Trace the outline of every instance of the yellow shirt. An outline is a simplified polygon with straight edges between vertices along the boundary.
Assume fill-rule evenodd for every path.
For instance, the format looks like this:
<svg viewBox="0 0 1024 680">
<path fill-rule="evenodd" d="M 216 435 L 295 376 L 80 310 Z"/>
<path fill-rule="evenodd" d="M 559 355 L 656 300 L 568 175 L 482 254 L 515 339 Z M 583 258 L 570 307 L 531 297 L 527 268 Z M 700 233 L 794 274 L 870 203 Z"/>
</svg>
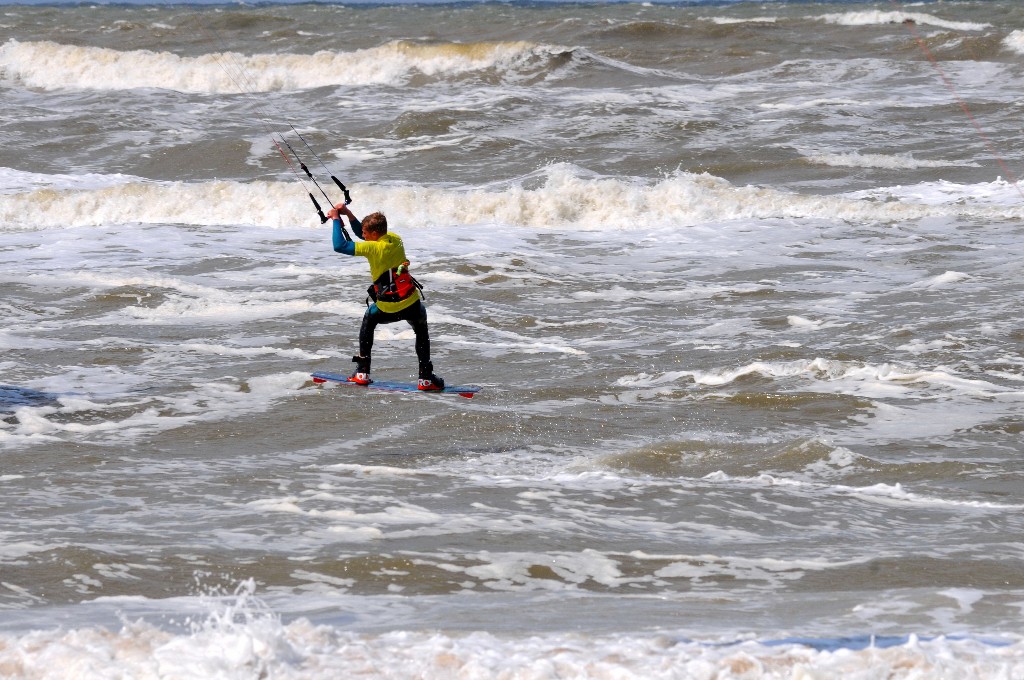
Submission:
<svg viewBox="0 0 1024 680">
<path fill-rule="evenodd" d="M 386 272 L 397 267 L 407 260 L 403 242 L 400 236 L 392 232 L 387 232 L 375 241 L 355 241 L 355 255 L 365 257 L 369 261 L 371 278 L 374 282 Z M 404 300 L 397 302 L 376 302 L 377 306 L 382 312 L 391 313 L 397 312 L 410 306 L 420 299 L 419 290 L 414 290 L 413 294 Z"/>
</svg>

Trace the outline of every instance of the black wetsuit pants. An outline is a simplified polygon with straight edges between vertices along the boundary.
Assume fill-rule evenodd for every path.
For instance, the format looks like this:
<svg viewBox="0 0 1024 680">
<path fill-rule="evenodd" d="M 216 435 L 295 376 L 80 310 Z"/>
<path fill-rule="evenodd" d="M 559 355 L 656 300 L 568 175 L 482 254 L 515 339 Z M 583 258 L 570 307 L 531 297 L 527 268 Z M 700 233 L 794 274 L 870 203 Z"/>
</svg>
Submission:
<svg viewBox="0 0 1024 680">
<path fill-rule="evenodd" d="M 372 304 L 367 308 L 362 321 L 359 336 L 360 356 L 369 358 L 371 354 L 376 326 L 382 324 L 388 324 L 400 321 L 406 321 L 411 325 L 415 333 L 415 349 L 420 368 L 430 370 L 430 343 L 427 318 L 427 309 L 420 299 L 413 304 L 395 313 L 382 312 L 376 304 Z"/>
</svg>

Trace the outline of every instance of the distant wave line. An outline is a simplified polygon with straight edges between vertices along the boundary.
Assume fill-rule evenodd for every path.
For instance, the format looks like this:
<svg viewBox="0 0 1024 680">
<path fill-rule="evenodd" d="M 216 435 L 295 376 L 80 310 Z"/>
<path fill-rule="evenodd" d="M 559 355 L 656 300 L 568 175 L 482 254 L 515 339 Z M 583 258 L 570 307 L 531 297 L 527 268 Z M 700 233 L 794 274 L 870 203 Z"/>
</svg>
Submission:
<svg viewBox="0 0 1024 680">
<path fill-rule="evenodd" d="M 392 41 L 373 48 L 344 52 L 322 50 L 311 54 L 261 54 L 213 53 L 192 57 L 145 50 L 121 51 L 108 48 L 66 45 L 50 41 L 22 42 L 12 39 L 0 46 L 0 81 L 48 90 L 68 88 L 107 90 L 142 88 L 159 88 L 202 93 L 242 93 L 241 85 L 223 71 L 220 61 L 226 57 L 252 74 L 252 81 L 245 86 L 253 91 L 288 91 L 328 86 L 400 84 L 416 73 L 440 77 L 494 68 L 510 72 L 525 68 L 543 68 L 547 60 L 574 51 L 569 48 L 519 41 L 425 44 L 404 40 Z"/>
<path fill-rule="evenodd" d="M 462 224 L 494 224 L 540 228 L 568 228 L 602 231 L 633 222 L 671 227 L 735 220 L 811 219 L 885 222 L 954 215 L 993 219 L 1024 218 L 1024 207 L 1007 201 L 1008 186 L 1003 182 L 964 186 L 942 183 L 832 195 L 808 195 L 760 186 L 736 186 L 714 175 L 679 172 L 652 183 L 638 178 L 591 176 L 572 164 L 554 164 L 527 178 L 494 186 L 457 188 L 429 187 L 432 198 L 429 211 L 422 206 L 423 186 L 360 185 L 361 203 L 386 206 L 398 222 L 415 225 Z M 39 182 L 32 188 L 8 171 L 19 190 L 0 194 L 0 230 L 9 231 L 137 223 L 219 225 L 256 224 L 273 227 L 290 227 L 313 223 L 307 204 L 297 198 L 290 181 L 254 181 L 157 182 L 124 176 L 109 185 L 95 177 L 91 189 L 61 181 Z M 622 197 L 623 214 L 613 227 L 607 221 L 607 199 L 611 195 Z M 543 182 L 535 188 L 523 188 L 524 181 Z"/>
</svg>

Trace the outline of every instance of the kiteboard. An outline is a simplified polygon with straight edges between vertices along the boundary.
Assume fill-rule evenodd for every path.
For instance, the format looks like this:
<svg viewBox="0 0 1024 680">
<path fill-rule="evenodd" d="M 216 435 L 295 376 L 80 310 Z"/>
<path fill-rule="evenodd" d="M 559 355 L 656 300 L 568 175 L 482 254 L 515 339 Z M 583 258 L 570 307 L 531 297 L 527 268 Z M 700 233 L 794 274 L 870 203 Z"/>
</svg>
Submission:
<svg viewBox="0 0 1024 680">
<path fill-rule="evenodd" d="M 315 372 L 311 374 L 314 383 L 320 384 L 330 382 L 392 392 L 407 392 L 423 394 L 457 394 L 466 398 L 471 398 L 482 389 L 476 386 L 462 386 L 446 385 L 443 390 L 419 390 L 416 382 L 374 381 L 367 385 L 361 385 L 349 381 L 347 375 L 327 372 Z"/>
</svg>

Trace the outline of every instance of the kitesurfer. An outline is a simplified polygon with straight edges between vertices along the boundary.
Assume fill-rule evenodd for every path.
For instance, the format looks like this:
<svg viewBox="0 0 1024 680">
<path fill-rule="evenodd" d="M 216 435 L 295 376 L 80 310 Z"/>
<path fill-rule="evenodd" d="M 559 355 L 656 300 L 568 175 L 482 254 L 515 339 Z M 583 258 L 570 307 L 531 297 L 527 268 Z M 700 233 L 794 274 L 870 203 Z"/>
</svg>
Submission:
<svg viewBox="0 0 1024 680">
<path fill-rule="evenodd" d="M 420 286 L 409 272 L 409 265 L 401 237 L 388 229 L 386 217 L 380 212 L 373 213 L 359 220 L 344 203 L 340 203 L 327 212 L 327 217 L 333 220 L 333 245 L 336 252 L 352 256 L 362 256 L 368 260 L 373 283 L 368 290 L 370 299 L 359 330 L 359 354 L 352 359 L 356 364 L 356 369 L 348 381 L 363 385 L 370 385 L 371 352 L 377 325 L 405 321 L 410 324 L 415 334 L 415 349 L 419 366 L 418 390 L 437 391 L 444 389 L 444 380 L 433 373 L 433 365 L 430 358 L 430 345 L 426 307 L 423 303 Z M 346 217 L 358 241 L 347 239 L 341 223 L 342 214 Z"/>
</svg>

